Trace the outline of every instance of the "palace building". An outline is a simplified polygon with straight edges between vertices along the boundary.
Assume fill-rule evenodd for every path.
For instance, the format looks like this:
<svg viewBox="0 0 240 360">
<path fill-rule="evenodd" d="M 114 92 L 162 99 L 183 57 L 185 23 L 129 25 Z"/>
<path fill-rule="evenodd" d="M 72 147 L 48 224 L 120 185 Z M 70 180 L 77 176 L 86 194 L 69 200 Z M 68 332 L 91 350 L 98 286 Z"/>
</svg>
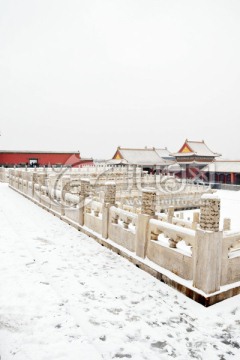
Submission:
<svg viewBox="0 0 240 360">
<path fill-rule="evenodd" d="M 212 163 L 204 168 L 203 170 L 205 173 L 210 182 L 224 184 L 240 185 L 240 160 L 217 160 Z"/>
<path fill-rule="evenodd" d="M 180 166 L 185 172 L 185 176 L 188 178 L 193 178 L 199 175 L 199 172 L 207 165 L 215 161 L 217 157 L 221 156 L 221 154 L 214 152 L 206 145 L 204 141 L 191 141 L 186 139 L 184 143 L 178 152 L 173 154 L 177 162 Z"/>
<path fill-rule="evenodd" d="M 154 148 L 154 147 L 150 148 L 144 147 L 146 148 L 126 148 L 118 147 L 110 163 L 114 164 L 131 165 L 142 166 L 144 170 L 150 171 L 154 171 L 158 169 L 166 167 L 174 163 L 175 160 L 167 148 L 161 149 Z"/>
<path fill-rule="evenodd" d="M 13 166 L 20 167 L 36 167 L 59 166 L 65 166 L 76 167 L 84 165 L 84 164 L 89 165 L 93 165 L 93 159 L 89 158 L 81 158 L 79 151 L 73 152 L 56 152 L 34 151 L 0 151 L 0 166 L 9 167 L 15 167 Z"/>
<path fill-rule="evenodd" d="M 205 144 L 204 140 L 200 141 L 190 141 L 186 139 L 183 145 L 180 150 L 176 153 L 173 154 L 175 157 L 178 163 L 183 164 L 189 164 L 193 166 L 204 167 L 204 165 L 208 164 L 214 161 L 216 157 L 222 156 L 221 155 L 221 154 L 214 152 Z"/>
</svg>

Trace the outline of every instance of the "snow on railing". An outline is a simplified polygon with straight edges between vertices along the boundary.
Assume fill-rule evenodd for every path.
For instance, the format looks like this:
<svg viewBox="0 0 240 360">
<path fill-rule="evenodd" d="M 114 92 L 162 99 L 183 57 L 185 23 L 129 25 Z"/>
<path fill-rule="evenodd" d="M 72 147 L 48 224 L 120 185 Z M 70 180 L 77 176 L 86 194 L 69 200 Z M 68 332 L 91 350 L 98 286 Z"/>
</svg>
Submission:
<svg viewBox="0 0 240 360">
<path fill-rule="evenodd" d="M 92 183 L 83 191 L 83 184 L 89 177 L 81 176 L 86 174 L 81 170 L 80 180 L 75 176 L 77 172 L 56 184 L 57 175 L 50 172 L 36 171 L 29 171 L 16 169 L 9 171 L 9 182 L 10 186 L 47 209 L 51 209 L 54 214 L 58 214 L 70 223 L 73 222 L 80 227 L 85 227 L 102 237 L 110 240 L 134 253 L 139 257 L 146 258 L 185 279 L 192 280 L 199 272 L 199 259 L 203 259 L 212 251 L 210 258 L 214 261 L 216 252 L 222 264 L 211 273 L 217 280 L 218 286 L 240 281 L 240 234 L 229 231 L 230 226 L 229 219 L 225 219 L 224 231 L 208 232 L 199 224 L 199 214 L 195 213 L 192 221 L 177 217 L 174 213 L 174 208 L 166 205 L 167 213 L 148 214 L 143 208 L 140 202 L 132 205 L 124 204 L 124 200 L 130 200 L 132 195 L 134 200 L 141 201 L 140 191 L 136 189 L 129 190 L 107 189 L 112 177 L 104 177 L 105 183 L 101 180 L 101 186 Z M 191 207 L 191 201 L 196 200 L 201 204 L 201 189 L 197 193 L 191 192 L 176 195 L 175 200 L 183 200 L 185 195 L 187 207 Z M 156 200 L 174 200 L 174 194 L 159 194 L 156 190 Z M 205 285 L 195 285 L 200 289 L 206 292 L 209 288 L 207 283 L 208 276 L 202 278 Z M 216 238 L 219 245 L 217 249 L 212 248 Z M 119 207 L 113 206 L 118 202 L 120 197 L 122 202 Z M 121 195 L 116 201 L 116 190 Z M 211 272 L 211 260 L 207 264 Z M 105 196 L 110 191 L 111 196 Z M 116 188 L 119 184 L 115 180 Z M 111 176 L 114 172 L 111 167 Z M 208 272 L 207 268 L 201 271 Z M 183 207 L 181 202 L 179 206 Z"/>
<path fill-rule="evenodd" d="M 194 247 L 195 243 L 195 231 L 191 229 L 184 228 L 181 226 L 179 226 L 165 222 L 153 219 L 152 220 L 151 218 L 149 227 L 150 227 L 149 231 L 150 235 L 150 240 L 153 240 L 158 241 L 159 235 L 163 233 L 164 237 L 168 239 L 169 247 L 174 248 L 176 248 L 177 244 L 182 241 L 184 241 L 188 247 L 189 246 Z"/>
<path fill-rule="evenodd" d="M 117 208 L 113 206 L 110 209 L 110 221 L 111 223 L 119 225 L 125 229 L 128 230 L 130 229 L 134 231 L 136 229 L 137 219 L 137 215 L 133 213 Z"/>
<path fill-rule="evenodd" d="M 231 258 L 232 256 L 236 257 L 236 255 L 240 256 L 239 252 L 240 250 L 240 233 L 238 232 L 230 231 L 226 231 L 228 232 L 224 232 L 223 240 L 223 244 L 226 248 L 227 250 L 228 258 Z"/>
<path fill-rule="evenodd" d="M 102 215 L 102 210 L 103 204 L 99 202 L 89 199 L 90 200 L 86 199 L 85 202 L 85 212 L 90 214 L 96 217 L 101 217 Z"/>
</svg>

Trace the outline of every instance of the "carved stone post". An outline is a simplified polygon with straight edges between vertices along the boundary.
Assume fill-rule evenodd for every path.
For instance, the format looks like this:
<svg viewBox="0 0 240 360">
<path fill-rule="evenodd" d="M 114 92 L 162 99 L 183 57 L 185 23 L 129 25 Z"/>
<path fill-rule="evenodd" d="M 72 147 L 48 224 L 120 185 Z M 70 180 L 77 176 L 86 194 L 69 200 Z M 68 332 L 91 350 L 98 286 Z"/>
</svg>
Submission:
<svg viewBox="0 0 240 360">
<path fill-rule="evenodd" d="M 46 186 L 47 174 L 45 173 L 39 173 L 37 174 L 38 184 L 41 186 Z"/>
<path fill-rule="evenodd" d="M 135 165 L 133 165 L 133 169 L 132 182 L 132 188 L 133 190 L 137 190 L 138 186 L 137 188 L 137 166 Z"/>
<path fill-rule="evenodd" d="M 200 229 L 196 229 L 196 239 L 194 251 L 193 285 L 207 294 L 215 292 L 220 289 L 221 266 L 222 250 L 222 243 L 223 235 L 221 231 L 219 231 L 220 205 L 220 199 L 215 195 L 202 195 L 202 203 L 200 217 Z"/>
<path fill-rule="evenodd" d="M 90 180 L 88 179 L 82 178 L 81 181 L 81 188 L 79 198 L 79 223 L 82 227 L 84 224 L 84 219 L 85 203 L 85 199 L 89 196 L 90 186 Z"/>
<path fill-rule="evenodd" d="M 156 206 L 156 190 L 154 189 L 148 188 L 150 189 L 144 189 L 142 193 L 142 200 L 141 213 L 153 217 L 155 216 Z"/>
<path fill-rule="evenodd" d="M 90 188 L 90 180 L 86 178 L 82 178 L 81 181 L 81 185 L 80 196 L 84 197 L 85 198 L 89 196 Z"/>
<path fill-rule="evenodd" d="M 65 196 L 70 190 L 70 176 L 66 176 L 68 175 L 62 177 L 61 182 L 61 214 L 63 217 L 65 214 L 65 204 L 66 206 L 65 200 Z"/>
<path fill-rule="evenodd" d="M 148 215 L 143 214 L 139 214 L 138 217 L 137 221 L 136 234 L 136 255 L 142 258 L 145 258 L 146 254 L 148 237 L 148 233 L 149 221 L 151 217 Z"/>
<path fill-rule="evenodd" d="M 65 199 L 65 195 L 70 192 L 70 180 L 71 180 L 70 176 L 66 176 L 68 175 L 64 176 L 63 176 L 61 180 L 61 197 L 64 202 Z"/>
<path fill-rule="evenodd" d="M 215 232 L 219 231 L 220 209 L 220 200 L 216 195 L 212 194 L 206 194 L 201 197 L 200 219 L 200 228 L 203 230 L 211 231 Z"/>
<path fill-rule="evenodd" d="M 46 186 L 47 174 L 45 173 L 38 173 L 37 179 L 39 186 L 39 198 L 38 200 L 41 204 L 42 202 L 42 194 L 43 196 L 42 186 Z"/>
<path fill-rule="evenodd" d="M 18 188 L 22 193 L 22 171 L 19 170 L 18 173 Z"/>
<path fill-rule="evenodd" d="M 136 255 L 142 258 L 145 258 L 147 249 L 148 233 L 149 222 L 151 218 L 151 217 L 155 217 L 156 205 L 156 190 L 151 188 L 147 189 L 144 189 L 142 193 L 142 199 L 141 214 L 138 215 L 136 231 Z"/>
<path fill-rule="evenodd" d="M 25 177 L 26 184 L 25 189 L 25 193 L 28 197 L 29 182 L 29 174 L 30 173 L 26 172 Z"/>
<path fill-rule="evenodd" d="M 112 205 L 115 205 L 116 199 L 116 183 L 112 181 L 109 181 L 105 183 L 104 199 L 104 203 Z"/>
<path fill-rule="evenodd" d="M 115 205 L 116 197 L 116 183 L 112 181 L 109 181 L 105 183 L 105 190 L 104 197 L 104 201 L 102 209 L 102 237 L 106 239 L 108 238 L 108 234 L 109 216 L 109 208 L 114 205 Z"/>
<path fill-rule="evenodd" d="M 34 171 L 32 177 L 32 197 L 35 198 L 35 186 L 38 182 L 37 173 L 38 172 Z"/>
</svg>

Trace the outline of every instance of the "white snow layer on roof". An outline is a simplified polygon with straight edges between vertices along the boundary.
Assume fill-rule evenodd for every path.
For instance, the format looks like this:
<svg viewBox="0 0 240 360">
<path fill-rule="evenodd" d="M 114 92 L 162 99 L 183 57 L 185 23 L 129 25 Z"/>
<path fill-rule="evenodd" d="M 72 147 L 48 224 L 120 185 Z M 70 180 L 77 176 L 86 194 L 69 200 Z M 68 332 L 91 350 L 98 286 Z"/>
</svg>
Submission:
<svg viewBox="0 0 240 360">
<path fill-rule="evenodd" d="M 216 156 L 217 154 L 211 151 L 204 142 L 195 142 L 187 141 L 187 143 L 193 151 L 195 153 L 198 155 L 207 156 Z"/>
<path fill-rule="evenodd" d="M 226 172 L 240 173 L 240 161 L 215 161 L 204 168 L 204 171 L 217 172 L 223 173 Z"/>
<path fill-rule="evenodd" d="M 127 160 L 129 164 L 149 165 L 162 165 L 166 164 L 165 160 L 160 157 L 154 149 L 121 149 L 119 150 L 123 158 Z"/>
<path fill-rule="evenodd" d="M 171 154 L 168 149 L 155 149 L 155 150 L 160 157 L 165 158 L 163 157 L 168 157 L 172 158 L 174 156 L 172 155 Z"/>
</svg>

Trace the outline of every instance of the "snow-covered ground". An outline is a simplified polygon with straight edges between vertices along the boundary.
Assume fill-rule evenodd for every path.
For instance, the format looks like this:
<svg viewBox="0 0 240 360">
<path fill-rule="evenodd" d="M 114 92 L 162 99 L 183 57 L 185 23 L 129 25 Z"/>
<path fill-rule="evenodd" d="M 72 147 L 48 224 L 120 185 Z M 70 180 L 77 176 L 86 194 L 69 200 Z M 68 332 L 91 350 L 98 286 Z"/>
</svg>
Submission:
<svg viewBox="0 0 240 360">
<path fill-rule="evenodd" d="M 144 360 L 185 359 L 223 360 L 240 358 L 240 295 L 206 309 L 137 268 L 126 260 L 108 250 L 40 208 L 10 189 L 6 185 L 0 184 L 0 356 L 1 360 L 76 360 L 123 359 Z"/>
<path fill-rule="evenodd" d="M 221 210 L 220 225 L 220 229 L 224 228 L 223 227 L 223 219 L 226 218 L 230 218 L 231 220 L 231 230 L 238 231 L 240 232 L 240 191 L 236 191 L 218 190 L 216 193 L 219 197 L 221 200 Z M 193 216 L 192 216 L 194 211 L 195 212 L 199 210 L 186 210 L 188 211 L 183 211 L 184 215 L 184 219 L 187 220 L 188 218 L 192 220 Z M 180 212 L 175 212 L 178 213 Z"/>
<path fill-rule="evenodd" d="M 221 226 L 223 222 L 223 218 L 230 218 L 232 223 L 232 230 L 238 230 L 240 233 L 240 191 L 234 191 L 218 190 L 217 193 L 221 200 Z"/>
</svg>

